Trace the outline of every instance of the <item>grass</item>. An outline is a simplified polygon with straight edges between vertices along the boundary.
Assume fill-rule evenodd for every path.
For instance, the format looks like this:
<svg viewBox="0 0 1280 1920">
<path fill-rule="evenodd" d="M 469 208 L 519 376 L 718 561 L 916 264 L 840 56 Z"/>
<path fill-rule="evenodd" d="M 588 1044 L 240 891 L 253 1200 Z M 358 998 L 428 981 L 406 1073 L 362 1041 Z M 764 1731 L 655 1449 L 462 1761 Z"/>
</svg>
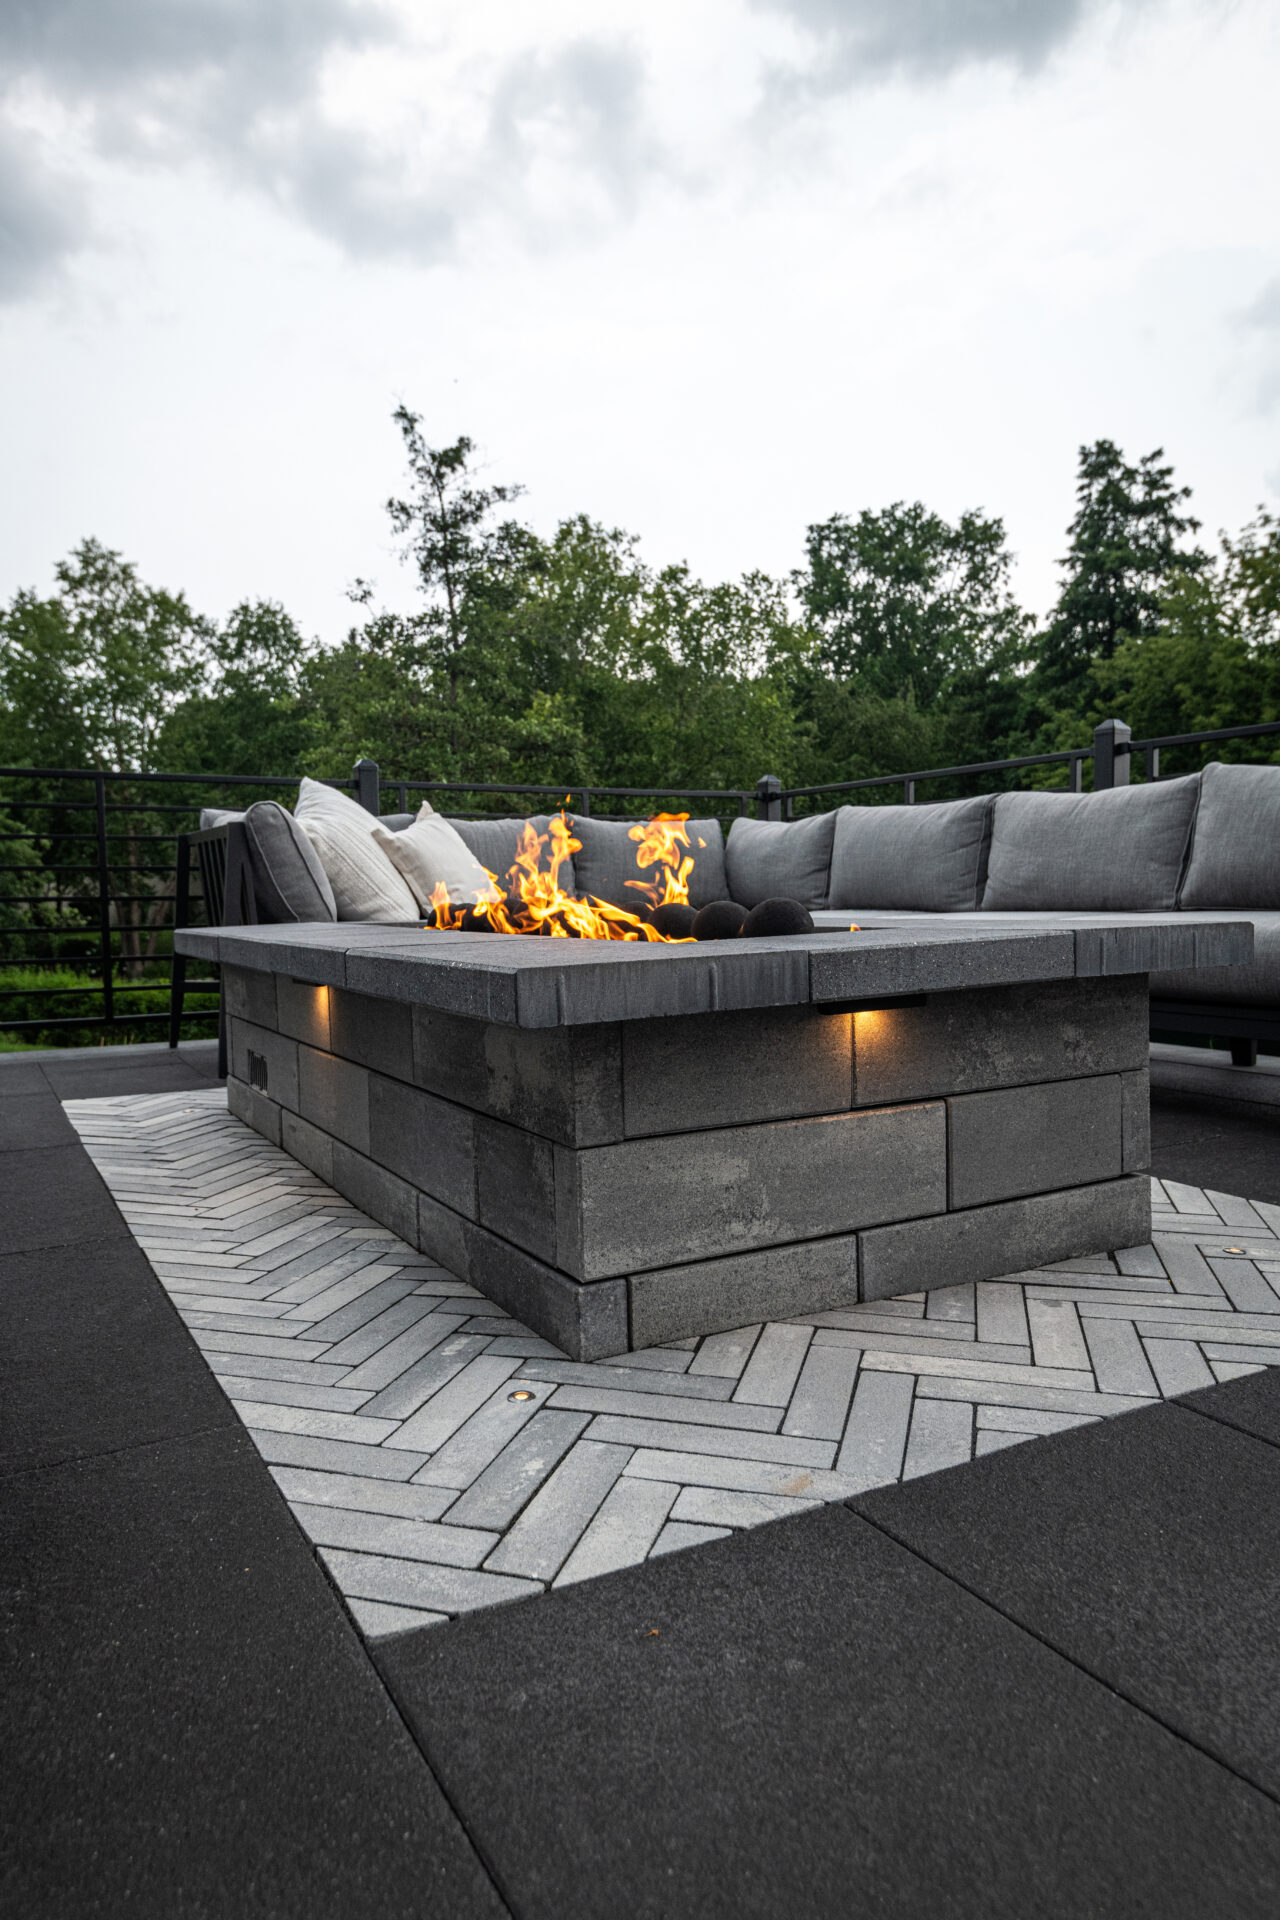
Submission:
<svg viewBox="0 0 1280 1920">
<path fill-rule="evenodd" d="M 29 1028 L 19 1032 L 5 1031 L 4 1020 L 98 1020 L 103 1013 L 101 981 L 76 968 L 55 966 L 0 968 L 0 1052 L 20 1052 L 62 1047 L 133 1044 L 166 1038 L 164 1024 L 156 1020 L 130 1021 L 130 1015 L 167 1013 L 168 963 L 150 965 L 141 979 L 118 974 L 112 980 L 114 1008 L 117 1024 L 105 1029 L 99 1025 Z M 188 992 L 185 1003 L 187 1013 L 205 1013 L 208 1018 L 184 1022 L 183 1038 L 204 1038 L 216 1032 L 217 993 Z"/>
</svg>

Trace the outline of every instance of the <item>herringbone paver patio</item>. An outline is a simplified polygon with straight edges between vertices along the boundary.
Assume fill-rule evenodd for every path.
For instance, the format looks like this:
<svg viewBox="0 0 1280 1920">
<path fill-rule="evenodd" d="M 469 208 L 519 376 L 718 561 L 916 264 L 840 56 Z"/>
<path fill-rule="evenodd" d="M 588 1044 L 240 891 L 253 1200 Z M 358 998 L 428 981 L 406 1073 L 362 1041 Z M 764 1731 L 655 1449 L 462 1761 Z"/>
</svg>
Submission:
<svg viewBox="0 0 1280 1920">
<path fill-rule="evenodd" d="M 1280 1362 L 1280 1207 L 1156 1181 L 1154 1244 L 982 1282 L 728 1332 L 586 1365 L 576 1364 L 336 1195 L 307 1170 L 228 1114 L 223 1089 L 68 1102 L 66 1109 L 149 1259 L 366 1635 L 374 1638 L 604 1572 L 1043 1435 Z"/>
</svg>

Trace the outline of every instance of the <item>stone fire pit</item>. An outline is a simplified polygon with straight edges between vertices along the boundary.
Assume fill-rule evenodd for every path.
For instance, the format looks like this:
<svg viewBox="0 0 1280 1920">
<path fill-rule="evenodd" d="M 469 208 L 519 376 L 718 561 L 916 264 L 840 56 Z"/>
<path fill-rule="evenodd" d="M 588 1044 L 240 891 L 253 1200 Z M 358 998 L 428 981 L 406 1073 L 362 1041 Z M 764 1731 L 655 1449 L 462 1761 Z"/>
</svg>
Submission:
<svg viewBox="0 0 1280 1920">
<path fill-rule="evenodd" d="M 599 1358 L 731 1327 L 1018 1271 L 1048 1261 L 1138 1244 L 1149 1238 L 1147 971 L 1237 962 L 1249 956 L 1252 928 L 1179 916 L 1055 916 L 987 929 L 933 922 L 698 946 L 611 944 L 346 924 L 183 930 L 178 950 L 221 964 L 230 1033 L 229 1101 L 233 1111 L 367 1212 L 578 1359 Z"/>
</svg>

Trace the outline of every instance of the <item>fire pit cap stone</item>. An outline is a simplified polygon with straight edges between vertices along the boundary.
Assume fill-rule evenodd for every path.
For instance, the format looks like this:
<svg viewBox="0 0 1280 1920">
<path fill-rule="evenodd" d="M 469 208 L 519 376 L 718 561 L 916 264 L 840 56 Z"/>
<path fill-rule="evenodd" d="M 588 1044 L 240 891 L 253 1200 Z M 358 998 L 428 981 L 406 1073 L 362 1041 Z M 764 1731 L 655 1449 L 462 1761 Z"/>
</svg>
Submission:
<svg viewBox="0 0 1280 1920">
<path fill-rule="evenodd" d="M 1077 977 L 1143 973 L 1165 968 L 1231 965 L 1252 956 L 1253 925 L 1188 915 L 1027 915 L 989 927 L 941 916 L 876 917 L 876 925 L 797 936 L 687 945 L 635 944 L 425 931 L 419 926 L 334 923 L 179 930 L 174 945 L 187 956 L 414 1003 L 502 1025 L 543 1028 L 781 1006 L 862 1001 Z"/>
</svg>

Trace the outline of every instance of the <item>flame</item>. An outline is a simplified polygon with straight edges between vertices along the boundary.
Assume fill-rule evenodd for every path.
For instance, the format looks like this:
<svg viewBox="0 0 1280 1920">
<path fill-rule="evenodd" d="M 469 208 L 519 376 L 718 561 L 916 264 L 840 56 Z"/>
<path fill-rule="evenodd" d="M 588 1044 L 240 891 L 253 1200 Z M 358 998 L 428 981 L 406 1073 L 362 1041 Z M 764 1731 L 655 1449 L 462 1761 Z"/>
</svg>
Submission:
<svg viewBox="0 0 1280 1920">
<path fill-rule="evenodd" d="M 530 820 L 523 825 L 517 857 L 507 875 L 509 885 L 505 892 L 488 868 L 489 890 L 468 907 L 456 907 L 449 901 L 447 885 L 438 882 L 430 898 L 437 929 L 463 930 L 479 921 L 494 932 L 641 942 L 669 942 L 640 916 L 597 898 L 580 899 L 562 889 L 558 875 L 566 860 L 581 847 L 563 811 L 549 821 L 549 834 L 540 835 Z M 673 873 L 676 840 L 689 844 L 682 823 L 688 816 L 662 816 L 631 829 L 631 837 L 641 841 L 637 864 L 648 865 L 658 861 L 667 866 L 666 891 L 654 884 L 627 882 L 650 895 L 655 906 L 666 900 L 687 901 L 687 881 L 694 864 L 691 856 Z M 549 847 L 548 866 L 541 866 L 542 850 Z M 646 854 L 651 846 L 665 851 Z"/>
<path fill-rule="evenodd" d="M 637 864 L 642 868 L 660 865 L 664 870 L 662 883 L 631 880 L 624 884 L 648 896 L 653 907 L 669 904 L 688 905 L 688 881 L 695 864 L 692 854 L 681 860 L 678 849 L 690 845 L 686 824 L 688 813 L 676 814 L 659 814 L 629 829 L 629 837 L 638 843 Z"/>
</svg>

